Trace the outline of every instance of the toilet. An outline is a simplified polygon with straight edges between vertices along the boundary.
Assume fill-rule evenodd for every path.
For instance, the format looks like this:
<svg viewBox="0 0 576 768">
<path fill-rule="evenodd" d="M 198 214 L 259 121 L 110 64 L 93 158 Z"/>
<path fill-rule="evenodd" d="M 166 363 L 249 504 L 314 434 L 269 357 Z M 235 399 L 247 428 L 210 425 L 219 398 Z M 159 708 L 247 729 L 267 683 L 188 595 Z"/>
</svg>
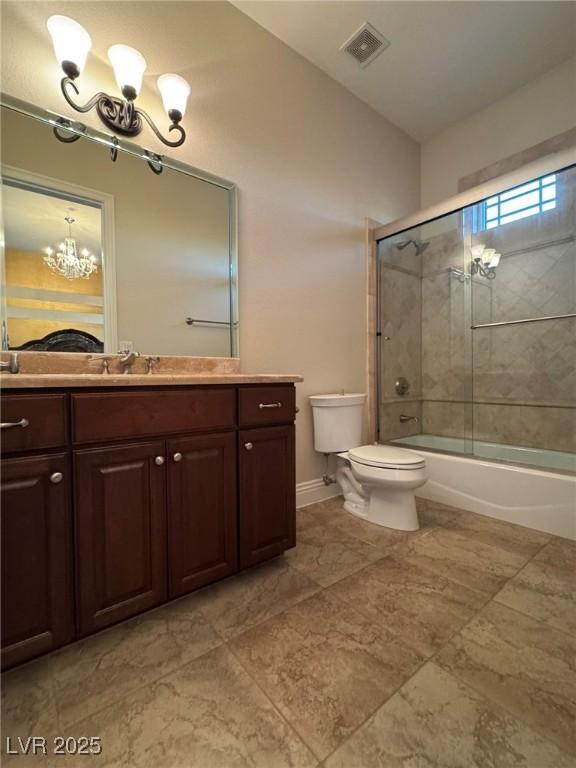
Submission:
<svg viewBox="0 0 576 768">
<path fill-rule="evenodd" d="M 349 512 L 372 523 L 399 530 L 410 531 L 418 530 L 419 526 L 415 500 L 415 490 L 426 482 L 425 460 L 419 454 L 404 449 L 386 445 L 362 445 L 362 425 L 365 394 L 340 394 L 312 395 L 310 399 L 313 412 L 315 450 L 324 454 L 336 454 L 338 463 L 336 477 L 345 498 L 344 508 Z"/>
</svg>

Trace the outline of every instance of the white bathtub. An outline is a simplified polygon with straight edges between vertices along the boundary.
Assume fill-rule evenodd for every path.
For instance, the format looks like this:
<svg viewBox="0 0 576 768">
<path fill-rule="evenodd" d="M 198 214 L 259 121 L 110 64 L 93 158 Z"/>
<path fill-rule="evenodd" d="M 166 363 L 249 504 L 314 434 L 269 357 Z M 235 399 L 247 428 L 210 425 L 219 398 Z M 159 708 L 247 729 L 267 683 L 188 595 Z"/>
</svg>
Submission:
<svg viewBox="0 0 576 768">
<path fill-rule="evenodd" d="M 429 435 L 418 435 L 395 440 L 395 444 L 402 444 L 420 454 L 426 461 L 428 480 L 418 491 L 418 495 L 428 499 L 560 536 L 576 539 L 576 476 L 553 471 L 486 461 L 481 458 L 449 455 L 433 451 L 462 451 L 462 440 Z M 525 452 L 531 449 L 474 442 L 475 453 L 482 452 L 484 457 L 508 461 L 529 462 Z M 537 458 L 541 464 L 563 470 L 572 468 L 573 455 L 550 451 L 538 452 L 530 457 L 532 463 Z"/>
</svg>

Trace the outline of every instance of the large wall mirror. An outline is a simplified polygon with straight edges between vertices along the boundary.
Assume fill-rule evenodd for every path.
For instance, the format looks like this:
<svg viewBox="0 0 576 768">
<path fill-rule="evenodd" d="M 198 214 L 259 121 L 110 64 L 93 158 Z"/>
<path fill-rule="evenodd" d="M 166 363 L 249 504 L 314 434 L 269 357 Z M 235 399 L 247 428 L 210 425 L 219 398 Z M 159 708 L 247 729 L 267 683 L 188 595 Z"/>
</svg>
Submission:
<svg viewBox="0 0 576 768">
<path fill-rule="evenodd" d="M 1 269 L 2 291 L 2 349 L 115 353 L 128 347 L 145 354 L 231 357 L 238 354 L 236 219 L 236 192 L 234 184 L 176 162 L 147 157 L 142 148 L 73 123 L 59 133 L 65 138 L 76 139 L 67 143 L 57 140 L 53 131 L 61 118 L 29 105 L 6 99 L 2 105 L 2 206 L 4 241 Z"/>
</svg>

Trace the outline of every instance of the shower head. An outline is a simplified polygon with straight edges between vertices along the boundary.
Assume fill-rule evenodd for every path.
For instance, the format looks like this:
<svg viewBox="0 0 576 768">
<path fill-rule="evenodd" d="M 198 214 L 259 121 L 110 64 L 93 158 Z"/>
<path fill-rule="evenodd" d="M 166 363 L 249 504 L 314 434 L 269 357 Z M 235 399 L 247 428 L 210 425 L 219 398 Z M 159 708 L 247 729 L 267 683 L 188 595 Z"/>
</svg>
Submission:
<svg viewBox="0 0 576 768">
<path fill-rule="evenodd" d="M 409 239 L 396 244 L 396 248 L 399 250 L 402 250 L 411 244 L 414 245 L 416 251 L 416 255 L 420 255 L 426 249 L 429 244 L 429 241 L 418 241 L 413 239 Z"/>
</svg>

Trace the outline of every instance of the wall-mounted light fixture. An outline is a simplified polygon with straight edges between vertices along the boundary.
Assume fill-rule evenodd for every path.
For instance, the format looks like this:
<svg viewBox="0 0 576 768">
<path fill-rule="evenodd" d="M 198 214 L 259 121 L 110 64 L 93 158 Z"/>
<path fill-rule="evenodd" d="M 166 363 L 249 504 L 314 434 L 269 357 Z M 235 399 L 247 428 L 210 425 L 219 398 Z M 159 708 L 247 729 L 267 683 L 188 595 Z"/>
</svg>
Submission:
<svg viewBox="0 0 576 768">
<path fill-rule="evenodd" d="M 185 112 L 191 86 L 177 74 L 164 74 L 158 78 L 157 83 L 170 123 L 168 131 L 177 133 L 179 137 L 172 140 L 164 137 L 146 112 L 133 104 L 140 93 L 146 65 L 144 57 L 135 49 L 123 44 L 112 45 L 107 51 L 122 98 L 99 92 L 83 105 L 75 103 L 70 93 L 72 89 L 78 96 L 79 90 L 75 82 L 83 70 L 91 45 L 91 39 L 87 31 L 76 21 L 65 16 L 55 15 L 48 19 L 47 26 L 52 39 L 56 57 L 65 75 L 61 81 L 61 90 L 68 104 L 78 112 L 85 113 L 95 108 L 102 122 L 116 133 L 126 136 L 137 136 L 142 130 L 144 121 L 148 124 L 158 139 L 168 146 L 177 147 L 183 144 L 187 135 L 180 124 Z M 64 137 L 55 130 L 58 139 L 68 142 L 76 140 L 78 136 Z"/>
<path fill-rule="evenodd" d="M 495 279 L 496 275 L 496 269 L 498 266 L 501 258 L 501 254 L 496 252 L 495 248 L 487 248 L 482 244 L 476 244 L 471 247 L 472 262 L 470 270 L 472 275 L 478 274 L 487 279 Z"/>
</svg>

